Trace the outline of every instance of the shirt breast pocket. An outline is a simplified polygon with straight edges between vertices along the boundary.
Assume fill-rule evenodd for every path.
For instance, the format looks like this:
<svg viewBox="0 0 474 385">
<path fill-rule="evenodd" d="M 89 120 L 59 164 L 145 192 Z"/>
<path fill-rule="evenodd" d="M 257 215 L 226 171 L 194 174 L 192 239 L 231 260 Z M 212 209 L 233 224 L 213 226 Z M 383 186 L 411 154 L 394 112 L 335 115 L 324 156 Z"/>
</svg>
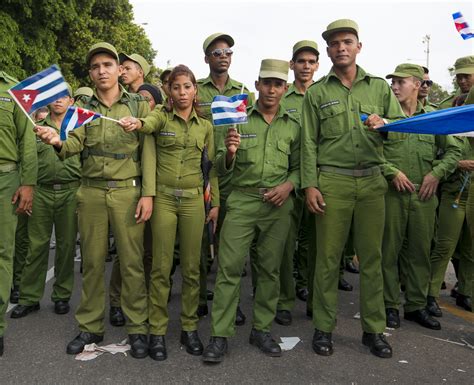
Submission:
<svg viewBox="0 0 474 385">
<path fill-rule="evenodd" d="M 419 143 L 418 150 L 420 155 L 426 160 L 433 160 L 435 153 L 435 137 L 432 135 L 418 134 Z"/>
<path fill-rule="evenodd" d="M 276 162 L 278 166 L 283 168 L 287 171 L 289 164 L 289 155 L 291 154 L 290 147 L 290 146 L 285 140 L 281 139 L 277 141 L 277 149 L 278 149 Z"/>
<path fill-rule="evenodd" d="M 101 128 L 100 119 L 97 119 L 87 124 L 85 129 L 86 131 L 86 144 L 91 147 L 96 145 L 102 142 L 102 132 Z"/>
<path fill-rule="evenodd" d="M 241 138 L 241 142 L 237 152 L 239 162 L 244 163 L 251 163 L 256 161 L 255 155 L 256 157 L 255 151 L 257 147 L 258 141 L 257 143 L 257 138 L 244 138 L 246 139 Z"/>
<path fill-rule="evenodd" d="M 0 128 L 7 127 L 5 128 L 10 128 L 15 126 L 13 117 L 14 107 L 14 102 L 0 101 Z"/>
<path fill-rule="evenodd" d="M 346 125 L 346 109 L 342 104 L 337 104 L 325 108 L 320 111 L 320 116 L 321 124 L 320 122 L 322 136 L 326 138 L 332 138 L 340 136 L 347 130 Z"/>
</svg>

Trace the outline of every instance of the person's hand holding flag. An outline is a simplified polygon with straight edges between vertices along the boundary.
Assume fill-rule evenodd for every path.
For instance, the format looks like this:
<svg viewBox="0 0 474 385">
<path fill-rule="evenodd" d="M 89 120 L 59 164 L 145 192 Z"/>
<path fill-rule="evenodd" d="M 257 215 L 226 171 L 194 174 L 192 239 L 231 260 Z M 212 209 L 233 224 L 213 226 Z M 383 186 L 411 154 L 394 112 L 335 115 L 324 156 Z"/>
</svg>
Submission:
<svg viewBox="0 0 474 385">
<path fill-rule="evenodd" d="M 35 125 L 34 129 L 33 129 L 36 134 L 41 140 L 42 141 L 47 144 L 52 145 L 58 148 L 61 148 L 62 144 L 59 133 L 51 127 Z"/>
</svg>

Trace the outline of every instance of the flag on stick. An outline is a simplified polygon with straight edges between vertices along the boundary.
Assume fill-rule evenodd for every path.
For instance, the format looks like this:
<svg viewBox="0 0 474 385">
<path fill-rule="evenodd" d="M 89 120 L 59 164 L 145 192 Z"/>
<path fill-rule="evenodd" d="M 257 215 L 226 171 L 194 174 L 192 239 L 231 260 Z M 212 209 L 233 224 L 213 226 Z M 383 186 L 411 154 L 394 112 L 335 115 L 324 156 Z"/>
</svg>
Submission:
<svg viewBox="0 0 474 385">
<path fill-rule="evenodd" d="M 60 138 L 62 141 L 66 140 L 69 132 L 102 116 L 101 114 L 93 111 L 78 107 L 74 106 L 70 106 L 67 111 L 62 122 L 60 129 Z"/>
<path fill-rule="evenodd" d="M 233 124 L 240 124 L 247 123 L 247 112 L 246 112 L 248 101 L 248 94 L 237 94 L 231 97 L 220 95 L 215 96 L 211 104 L 211 109 L 214 127 L 215 126 Z"/>
<path fill-rule="evenodd" d="M 26 79 L 9 89 L 8 91 L 25 113 L 29 116 L 30 113 L 37 109 L 47 105 L 62 97 L 69 95 L 68 86 L 57 65 L 52 65 L 52 66 Z"/>
<path fill-rule="evenodd" d="M 457 12 L 452 14 L 455 26 L 457 30 L 460 34 L 463 39 L 466 40 L 472 38 L 474 38 L 474 29 L 470 28 L 467 22 L 464 18 L 461 12 Z"/>
</svg>

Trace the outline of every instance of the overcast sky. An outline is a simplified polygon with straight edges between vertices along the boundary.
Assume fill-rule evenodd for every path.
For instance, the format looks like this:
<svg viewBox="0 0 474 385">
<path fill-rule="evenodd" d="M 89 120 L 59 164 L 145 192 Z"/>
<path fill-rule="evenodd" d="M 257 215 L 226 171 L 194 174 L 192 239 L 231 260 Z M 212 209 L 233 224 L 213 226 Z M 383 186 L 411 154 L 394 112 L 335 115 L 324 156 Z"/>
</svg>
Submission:
<svg viewBox="0 0 474 385">
<path fill-rule="evenodd" d="M 310 1 L 248 0 L 227 1 L 221 0 L 130 0 L 134 7 L 135 22 L 143 26 L 152 43 L 154 49 L 158 51 L 154 64 L 165 69 L 169 60 L 172 65 L 187 64 L 198 78 L 206 77 L 210 71 L 204 61 L 202 45 L 206 37 L 215 32 L 229 33 L 235 40 L 234 53 L 230 70 L 231 77 L 244 83 L 253 91 L 261 60 L 267 58 L 290 60 L 294 43 L 304 39 L 316 40 L 320 48 L 320 66 L 315 79 L 327 74 L 331 66 L 321 34 L 329 23 L 339 18 L 351 18 L 359 24 L 359 38 L 363 45 L 357 61 L 365 70 L 375 75 L 384 76 L 393 71 L 397 64 L 408 62 L 426 65 L 426 44 L 422 43 L 425 35 L 430 35 L 429 65 L 431 78 L 447 89 L 452 90 L 448 69 L 458 57 L 474 54 L 474 39 L 464 41 L 455 28 L 452 18 L 452 12 L 461 11 L 471 27 L 474 27 L 473 0 L 454 1 L 421 0 L 407 1 L 328 1 L 314 0 Z"/>
</svg>

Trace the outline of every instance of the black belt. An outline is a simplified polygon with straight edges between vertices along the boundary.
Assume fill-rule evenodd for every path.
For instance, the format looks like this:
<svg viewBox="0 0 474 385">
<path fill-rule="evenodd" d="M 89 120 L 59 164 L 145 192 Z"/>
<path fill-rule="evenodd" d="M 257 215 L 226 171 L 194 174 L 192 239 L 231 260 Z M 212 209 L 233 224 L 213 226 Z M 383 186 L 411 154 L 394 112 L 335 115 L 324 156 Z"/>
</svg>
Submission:
<svg viewBox="0 0 474 385">
<path fill-rule="evenodd" d="M 370 168 L 360 169 L 349 169 L 330 166 L 320 166 L 319 169 L 322 172 L 328 172 L 343 175 L 355 177 L 362 177 L 376 175 L 381 175 L 380 166 L 375 166 Z"/>
<path fill-rule="evenodd" d="M 45 184 L 38 184 L 37 186 L 43 189 L 57 191 L 80 187 L 81 181 L 72 181 L 74 182 L 65 183 Z"/>
</svg>

